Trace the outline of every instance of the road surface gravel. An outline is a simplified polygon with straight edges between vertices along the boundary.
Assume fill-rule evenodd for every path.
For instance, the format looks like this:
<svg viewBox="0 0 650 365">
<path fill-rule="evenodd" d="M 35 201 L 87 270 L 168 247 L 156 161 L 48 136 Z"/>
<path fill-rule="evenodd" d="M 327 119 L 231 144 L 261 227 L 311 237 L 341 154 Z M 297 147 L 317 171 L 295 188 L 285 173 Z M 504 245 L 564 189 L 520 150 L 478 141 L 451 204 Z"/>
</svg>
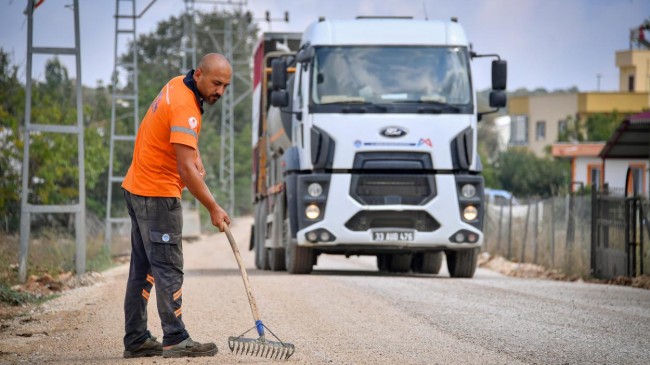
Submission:
<svg viewBox="0 0 650 365">
<path fill-rule="evenodd" d="M 235 219 L 232 229 L 249 272 L 251 283 L 265 324 L 284 341 L 294 343 L 297 351 L 286 363 L 295 364 L 648 364 L 650 357 L 650 290 L 610 285 L 513 278 L 479 268 L 473 279 L 451 279 L 444 269 L 439 275 L 379 274 L 373 257 L 349 258 L 322 255 L 312 275 L 289 275 L 285 272 L 262 272 L 254 268 L 254 256 L 248 249 L 251 218 Z M 122 359 L 123 297 L 129 265 L 122 265 L 103 273 L 104 279 L 99 284 L 70 291 L 42 306 L 29 315 L 2 322 L 0 329 L 0 363 L 53 364 L 237 364 L 269 363 L 273 360 L 232 355 L 227 346 L 227 336 L 239 335 L 253 326 L 253 320 L 237 265 L 225 235 L 215 234 L 184 245 L 185 279 L 183 290 L 183 319 L 193 340 L 216 342 L 220 351 L 215 357 L 187 359 Z M 162 336 L 153 291 L 149 307 L 149 327 L 154 335 Z"/>
</svg>

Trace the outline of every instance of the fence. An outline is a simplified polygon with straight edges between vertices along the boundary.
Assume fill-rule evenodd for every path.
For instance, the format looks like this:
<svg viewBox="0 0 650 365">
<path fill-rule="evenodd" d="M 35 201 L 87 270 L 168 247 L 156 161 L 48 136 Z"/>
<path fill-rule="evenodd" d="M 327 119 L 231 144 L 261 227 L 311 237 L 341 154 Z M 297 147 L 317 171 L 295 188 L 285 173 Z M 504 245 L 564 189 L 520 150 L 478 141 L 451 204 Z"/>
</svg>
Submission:
<svg viewBox="0 0 650 365">
<path fill-rule="evenodd" d="M 648 199 L 637 199 L 639 209 L 634 213 L 638 223 L 633 225 L 625 217 L 626 206 L 633 206 L 623 201 L 634 199 L 621 197 L 613 203 L 611 197 L 605 198 L 600 194 L 596 196 L 571 194 L 545 199 L 532 199 L 516 202 L 512 199 L 503 205 L 486 204 L 485 223 L 484 227 L 485 239 L 484 249 L 492 254 L 499 255 L 516 262 L 539 264 L 549 269 L 558 270 L 568 275 L 585 277 L 599 274 L 598 268 L 604 262 L 592 259 L 592 219 L 610 226 L 605 231 L 609 248 L 625 251 L 630 245 L 630 237 L 634 235 L 636 242 L 632 245 L 639 250 L 633 259 L 635 267 L 640 268 L 635 274 L 650 274 L 650 265 L 642 265 L 643 261 L 650 264 L 650 227 L 647 220 L 650 205 Z M 608 199 L 607 209 L 600 208 L 592 213 L 593 198 Z M 624 270 L 619 275 L 627 275 Z"/>
<path fill-rule="evenodd" d="M 501 255 L 513 261 L 538 264 L 551 269 L 557 269 L 569 275 L 589 276 L 591 269 L 591 197 L 567 195 L 563 197 L 554 197 L 546 199 L 531 199 L 514 205 L 512 198 L 507 205 L 487 204 L 485 219 L 485 250 L 493 254 Z"/>
<path fill-rule="evenodd" d="M 616 189 L 607 188 L 593 193 L 593 207 L 594 205 L 592 224 L 593 251 L 592 260 L 593 274 L 598 277 L 610 278 L 622 275 L 629 276 L 635 276 L 649 272 L 644 265 L 644 261 L 648 263 L 650 252 L 647 241 L 650 234 L 650 227 L 647 220 L 649 200 L 638 196 L 630 197 L 626 196 L 624 189 Z"/>
</svg>

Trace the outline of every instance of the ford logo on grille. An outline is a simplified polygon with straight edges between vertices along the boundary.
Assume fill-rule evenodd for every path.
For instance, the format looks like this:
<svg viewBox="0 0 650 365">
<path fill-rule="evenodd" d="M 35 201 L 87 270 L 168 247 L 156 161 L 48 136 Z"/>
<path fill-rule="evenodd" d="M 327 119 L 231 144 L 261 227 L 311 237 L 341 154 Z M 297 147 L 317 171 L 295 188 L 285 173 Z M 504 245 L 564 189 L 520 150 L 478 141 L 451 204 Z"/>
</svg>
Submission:
<svg viewBox="0 0 650 365">
<path fill-rule="evenodd" d="M 405 136 L 408 132 L 406 130 L 400 127 L 386 127 L 380 131 L 380 134 L 386 137 L 393 138 Z"/>
</svg>

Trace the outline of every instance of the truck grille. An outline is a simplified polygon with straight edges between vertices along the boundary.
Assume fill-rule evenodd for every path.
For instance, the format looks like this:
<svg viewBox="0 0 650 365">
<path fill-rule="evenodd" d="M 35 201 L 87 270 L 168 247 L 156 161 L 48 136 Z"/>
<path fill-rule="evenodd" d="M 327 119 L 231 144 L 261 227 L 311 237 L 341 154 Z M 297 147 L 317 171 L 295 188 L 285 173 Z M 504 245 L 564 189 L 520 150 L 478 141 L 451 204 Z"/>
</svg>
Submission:
<svg viewBox="0 0 650 365">
<path fill-rule="evenodd" d="M 367 205 L 381 205 L 394 204 L 419 205 L 423 203 L 433 196 L 432 191 L 427 175 L 385 175 L 357 175 L 356 183 L 352 188 L 352 196 L 361 203 Z"/>
<path fill-rule="evenodd" d="M 350 191 L 350 195 L 363 205 L 423 205 L 435 196 L 435 182 L 431 157 L 429 153 L 401 152 L 362 152 L 355 155 Z"/>
</svg>

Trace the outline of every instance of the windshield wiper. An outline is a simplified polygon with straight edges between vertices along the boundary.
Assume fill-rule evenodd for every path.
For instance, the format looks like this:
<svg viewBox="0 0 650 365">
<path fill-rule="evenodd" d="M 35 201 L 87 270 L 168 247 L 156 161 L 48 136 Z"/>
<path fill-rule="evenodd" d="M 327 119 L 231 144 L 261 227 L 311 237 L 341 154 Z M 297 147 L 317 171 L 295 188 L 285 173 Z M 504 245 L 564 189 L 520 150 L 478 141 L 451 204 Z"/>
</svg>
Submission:
<svg viewBox="0 0 650 365">
<path fill-rule="evenodd" d="M 347 105 L 343 107 L 342 110 L 343 113 L 364 113 L 367 111 L 366 107 L 371 107 L 376 109 L 382 112 L 387 112 L 387 107 L 382 105 L 365 101 L 347 100 L 345 101 L 339 101 L 335 103 L 330 104 L 343 104 Z M 358 106 L 359 108 L 350 107 L 353 106 Z"/>
<path fill-rule="evenodd" d="M 460 108 L 454 105 L 449 104 L 437 101 L 423 100 L 396 100 L 391 103 L 408 104 L 414 104 L 423 105 L 418 108 L 418 113 L 439 113 L 451 111 L 452 112 L 460 112 L 461 110 Z"/>
</svg>

